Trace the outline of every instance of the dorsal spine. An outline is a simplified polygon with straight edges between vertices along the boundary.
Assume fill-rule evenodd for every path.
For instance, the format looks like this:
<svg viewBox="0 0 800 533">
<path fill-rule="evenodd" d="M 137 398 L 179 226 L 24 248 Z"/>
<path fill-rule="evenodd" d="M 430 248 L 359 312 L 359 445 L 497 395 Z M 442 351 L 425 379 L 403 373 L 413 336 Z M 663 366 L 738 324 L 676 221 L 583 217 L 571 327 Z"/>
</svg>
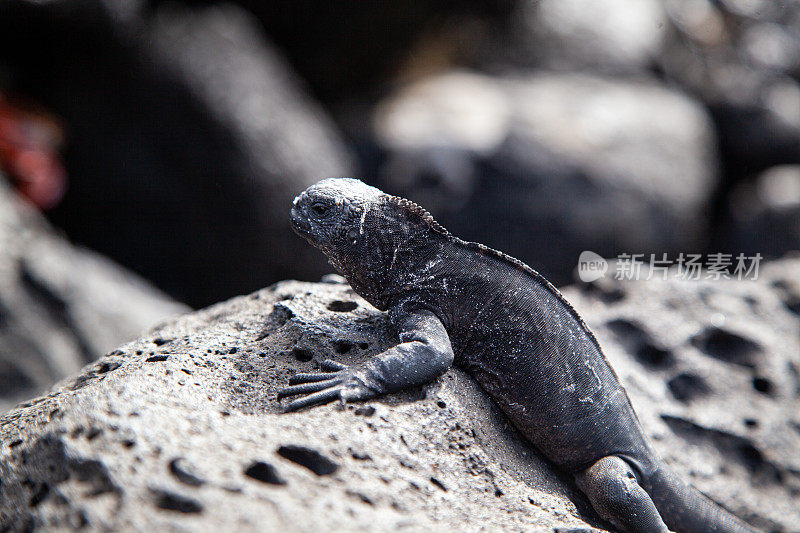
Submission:
<svg viewBox="0 0 800 533">
<path fill-rule="evenodd" d="M 560 291 L 538 272 L 522 261 L 500 251 L 478 243 L 463 240 L 453 235 L 434 219 L 430 212 L 419 205 L 403 197 L 386 195 L 390 202 L 418 216 L 435 232 L 443 236 L 454 245 L 466 248 L 487 256 L 492 257 L 512 266 L 526 274 L 542 285 L 560 301 L 571 315 L 575 318 L 601 354 L 603 353 L 602 349 L 594 334 L 588 327 L 570 302 L 564 298 Z"/>
</svg>

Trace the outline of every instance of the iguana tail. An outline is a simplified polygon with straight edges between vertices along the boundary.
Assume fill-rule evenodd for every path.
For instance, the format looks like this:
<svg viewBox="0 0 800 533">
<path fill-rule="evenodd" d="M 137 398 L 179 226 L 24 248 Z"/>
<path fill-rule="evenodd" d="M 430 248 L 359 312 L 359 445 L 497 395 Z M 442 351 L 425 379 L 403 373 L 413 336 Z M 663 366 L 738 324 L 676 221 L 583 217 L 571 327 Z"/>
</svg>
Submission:
<svg viewBox="0 0 800 533">
<path fill-rule="evenodd" d="M 722 533 L 757 533 L 756 529 L 723 508 L 682 480 L 678 475 L 662 464 L 656 472 L 642 481 L 641 485 L 650 496 L 665 523 L 671 530 L 683 533 L 705 532 Z"/>
</svg>

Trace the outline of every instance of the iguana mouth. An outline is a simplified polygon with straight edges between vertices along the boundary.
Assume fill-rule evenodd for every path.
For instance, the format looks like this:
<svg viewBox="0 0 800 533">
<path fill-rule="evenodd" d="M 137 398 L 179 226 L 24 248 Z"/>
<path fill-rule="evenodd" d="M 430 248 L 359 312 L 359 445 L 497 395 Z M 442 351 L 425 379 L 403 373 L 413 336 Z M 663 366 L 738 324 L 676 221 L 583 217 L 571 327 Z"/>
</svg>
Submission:
<svg viewBox="0 0 800 533">
<path fill-rule="evenodd" d="M 307 240 L 311 241 L 311 237 L 310 226 L 307 219 L 299 208 L 294 205 L 291 209 L 290 214 L 291 226 L 296 233 Z"/>
</svg>

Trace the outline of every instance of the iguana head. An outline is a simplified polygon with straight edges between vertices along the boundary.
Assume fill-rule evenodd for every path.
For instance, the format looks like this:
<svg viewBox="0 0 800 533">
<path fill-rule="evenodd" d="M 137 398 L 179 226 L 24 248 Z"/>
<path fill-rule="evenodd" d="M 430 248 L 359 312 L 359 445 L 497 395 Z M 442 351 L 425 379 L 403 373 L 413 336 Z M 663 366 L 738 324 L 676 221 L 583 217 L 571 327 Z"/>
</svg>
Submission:
<svg viewBox="0 0 800 533">
<path fill-rule="evenodd" d="M 383 192 L 356 179 L 344 178 L 327 178 L 308 188 L 294 199 L 290 215 L 292 225 L 295 231 L 316 247 L 320 249 L 334 261 L 341 254 L 347 255 L 358 252 L 359 240 L 363 246 L 363 240 L 365 219 L 370 209 L 377 207 L 380 198 L 386 196 Z"/>
<path fill-rule="evenodd" d="M 411 202 L 387 194 L 356 179 L 342 178 L 327 178 L 308 188 L 295 198 L 291 212 L 291 223 L 296 232 L 327 255 L 330 263 L 344 276 L 357 292 L 379 308 L 384 307 L 383 296 L 392 290 L 394 284 L 398 283 L 398 267 L 405 267 L 414 250 L 427 241 L 426 235 L 433 230 L 432 219 L 429 214 Z"/>
</svg>

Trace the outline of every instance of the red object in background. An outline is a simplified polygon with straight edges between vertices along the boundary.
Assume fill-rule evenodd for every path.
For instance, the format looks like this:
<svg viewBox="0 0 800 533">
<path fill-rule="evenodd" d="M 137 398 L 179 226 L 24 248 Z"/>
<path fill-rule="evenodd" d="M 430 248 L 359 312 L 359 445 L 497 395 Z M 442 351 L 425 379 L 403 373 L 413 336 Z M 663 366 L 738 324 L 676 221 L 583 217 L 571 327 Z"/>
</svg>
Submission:
<svg viewBox="0 0 800 533">
<path fill-rule="evenodd" d="M 63 129 L 54 117 L 36 108 L 11 101 L 0 94 L 0 167 L 10 178 L 18 190 L 35 205 L 42 209 L 49 209 L 58 204 L 66 190 L 66 172 L 59 158 L 58 151 L 64 139 Z"/>
</svg>

